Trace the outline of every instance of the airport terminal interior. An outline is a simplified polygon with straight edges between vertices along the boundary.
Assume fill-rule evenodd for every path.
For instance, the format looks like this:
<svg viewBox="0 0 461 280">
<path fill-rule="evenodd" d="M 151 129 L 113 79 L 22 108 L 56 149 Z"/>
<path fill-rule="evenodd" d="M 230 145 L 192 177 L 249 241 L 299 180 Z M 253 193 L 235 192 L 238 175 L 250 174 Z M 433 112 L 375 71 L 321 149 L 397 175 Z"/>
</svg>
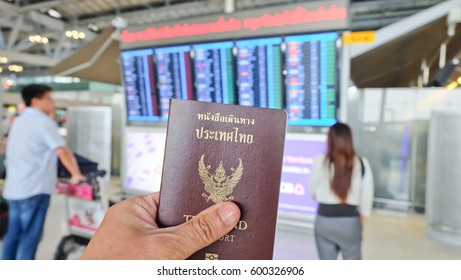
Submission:
<svg viewBox="0 0 461 280">
<path fill-rule="evenodd" d="M 79 259 L 110 206 L 131 197 L 160 191 L 168 177 L 163 167 L 167 165 L 165 149 L 176 133 L 169 131 L 170 99 L 178 99 L 253 107 L 284 110 L 288 119 L 283 148 L 272 153 L 280 156 L 280 183 L 276 183 L 278 198 L 273 255 L 274 260 L 318 260 L 314 229 L 319 204 L 309 192 L 309 181 L 316 157 L 326 152 L 328 130 L 337 122 L 346 123 L 351 129 L 356 153 L 370 164 L 364 174 L 373 178 L 373 210 L 363 222 L 362 258 L 368 260 L 444 260 L 461 258 L 461 169 L 461 0 L 102 0 L 0 0 L 0 105 L 2 143 L 0 151 L 0 195 L 7 177 L 8 133 L 15 120 L 27 108 L 20 96 L 22 88 L 30 84 L 47 85 L 53 89 L 54 110 L 50 115 L 58 126 L 60 136 L 75 155 L 87 182 L 73 185 L 65 168 L 58 168 L 58 182 L 52 195 L 36 260 Z M 232 133 L 205 130 L 192 129 L 194 139 L 216 134 L 208 143 L 253 142 L 253 135 L 236 133 L 253 126 L 254 119 L 204 109 L 197 117 L 205 127 L 209 124 L 231 128 Z M 231 180 L 239 171 L 226 162 L 226 156 L 244 151 L 216 148 L 214 152 L 223 154 L 213 167 L 203 165 L 203 155 L 198 167 L 206 192 L 207 184 L 203 178 L 203 168 L 232 172 Z M 7 201 L 0 197 L 0 250 L 8 219 Z M 212 196 L 200 193 L 196 199 L 211 204 Z M 261 154 L 264 147 L 258 146 L 246 156 Z M 255 162 L 261 170 L 276 163 Z M 181 125 L 196 125 L 185 116 Z M 197 152 L 192 144 L 175 141 Z M 258 170 L 254 176 L 273 176 Z"/>
</svg>

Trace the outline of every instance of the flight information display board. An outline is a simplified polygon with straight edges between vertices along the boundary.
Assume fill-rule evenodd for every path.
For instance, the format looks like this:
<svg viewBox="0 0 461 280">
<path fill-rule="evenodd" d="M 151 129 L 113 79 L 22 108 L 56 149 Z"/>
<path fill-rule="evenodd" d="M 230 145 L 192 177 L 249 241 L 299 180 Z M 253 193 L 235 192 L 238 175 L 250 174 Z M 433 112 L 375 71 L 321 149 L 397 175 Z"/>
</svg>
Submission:
<svg viewBox="0 0 461 280">
<path fill-rule="evenodd" d="M 231 40 L 227 42 L 222 42 L 202 44 L 193 45 L 192 48 L 194 51 L 194 76 L 195 84 L 196 100 L 201 101 L 222 103 L 229 104 L 235 104 L 234 76 L 233 63 L 233 55 L 232 51 L 234 44 Z"/>
<path fill-rule="evenodd" d="M 328 126 L 336 123 L 336 107 L 338 80 L 337 70 L 337 58 L 336 41 L 338 38 L 338 33 L 324 33 L 320 34 L 293 36 L 285 37 L 286 49 L 285 61 L 287 73 L 285 82 L 286 88 L 286 108 L 289 118 L 288 123 L 292 125 Z"/>
<path fill-rule="evenodd" d="M 237 71 L 238 103 L 241 105 L 283 109 L 283 100 L 281 47 L 282 38 L 277 37 L 275 38 L 270 38 L 246 40 L 241 40 L 236 42 L 237 50 Z"/>
<path fill-rule="evenodd" d="M 158 79 L 158 84 L 157 84 L 160 102 L 160 115 L 163 120 L 168 119 L 169 107 L 169 99 L 182 99 L 193 100 L 192 77 L 190 55 L 191 46 L 177 46 L 175 47 L 159 48 L 155 49 L 156 62 Z"/>
<path fill-rule="evenodd" d="M 125 51 L 121 53 L 121 56 L 123 68 L 123 77 L 125 88 L 127 112 L 127 117 L 128 121 L 159 121 L 159 110 L 153 70 L 153 50 L 149 49 L 144 50 L 139 50 Z"/>
<path fill-rule="evenodd" d="M 129 122 L 153 122 L 168 119 L 170 99 L 181 99 L 281 109 L 285 109 L 288 114 L 288 124 L 304 126 L 330 126 L 337 121 L 339 78 L 338 53 L 337 42 L 340 34 L 335 32 L 295 35 L 276 37 L 225 41 L 125 51 L 121 52 L 123 79 L 126 93 L 127 115 Z"/>
</svg>

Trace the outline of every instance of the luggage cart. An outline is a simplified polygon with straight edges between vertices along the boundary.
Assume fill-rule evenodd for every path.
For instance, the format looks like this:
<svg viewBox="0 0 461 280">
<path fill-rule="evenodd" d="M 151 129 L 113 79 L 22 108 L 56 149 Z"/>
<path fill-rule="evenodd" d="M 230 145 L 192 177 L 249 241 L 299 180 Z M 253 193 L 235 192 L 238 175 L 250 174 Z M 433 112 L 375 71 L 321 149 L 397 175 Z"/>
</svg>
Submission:
<svg viewBox="0 0 461 280">
<path fill-rule="evenodd" d="M 86 178 L 86 182 L 73 183 L 69 181 L 68 177 L 70 176 L 62 166 L 58 171 L 59 177 L 57 188 L 59 194 L 65 195 L 66 198 L 67 222 L 70 234 L 62 238 L 58 246 L 54 256 L 54 260 L 62 260 L 67 259 L 70 254 L 87 245 L 100 224 L 109 206 L 108 191 L 104 180 L 102 180 L 106 173 L 104 170 L 97 170 L 97 164 L 86 159 L 80 156 L 76 155 L 77 162 L 83 174 Z"/>
</svg>

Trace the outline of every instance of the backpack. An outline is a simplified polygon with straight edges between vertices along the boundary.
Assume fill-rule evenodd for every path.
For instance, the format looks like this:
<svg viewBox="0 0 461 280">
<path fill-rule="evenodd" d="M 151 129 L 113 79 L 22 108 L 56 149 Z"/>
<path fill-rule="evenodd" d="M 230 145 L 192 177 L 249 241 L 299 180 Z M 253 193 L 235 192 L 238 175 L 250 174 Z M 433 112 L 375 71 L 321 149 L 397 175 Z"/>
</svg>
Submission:
<svg viewBox="0 0 461 280">
<path fill-rule="evenodd" d="M 362 178 L 364 177 L 365 173 L 365 167 L 363 161 L 361 157 L 358 157 L 361 165 L 361 172 Z"/>
<path fill-rule="evenodd" d="M 8 221 L 8 205 L 5 199 L 0 195 L 0 239 L 2 239 L 3 235 L 6 233 Z"/>
<path fill-rule="evenodd" d="M 364 177 L 365 173 L 365 167 L 363 161 L 361 157 L 358 157 L 360 162 L 361 168 L 361 174 L 362 178 Z M 330 164 L 331 166 L 331 163 Z"/>
</svg>

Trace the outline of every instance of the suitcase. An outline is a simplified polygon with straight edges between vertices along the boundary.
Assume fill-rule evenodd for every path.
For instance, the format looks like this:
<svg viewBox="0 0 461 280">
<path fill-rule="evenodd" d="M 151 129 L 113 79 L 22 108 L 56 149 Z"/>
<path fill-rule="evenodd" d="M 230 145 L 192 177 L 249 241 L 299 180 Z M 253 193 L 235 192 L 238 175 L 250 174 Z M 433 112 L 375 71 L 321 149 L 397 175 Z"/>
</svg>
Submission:
<svg viewBox="0 0 461 280">
<path fill-rule="evenodd" d="M 97 163 L 90 160 L 75 153 L 74 154 L 76 160 L 81 172 L 83 175 L 92 174 L 97 174 L 98 172 L 98 165 Z M 58 177 L 61 178 L 70 178 L 70 174 L 61 162 L 60 160 L 58 163 Z"/>
</svg>

